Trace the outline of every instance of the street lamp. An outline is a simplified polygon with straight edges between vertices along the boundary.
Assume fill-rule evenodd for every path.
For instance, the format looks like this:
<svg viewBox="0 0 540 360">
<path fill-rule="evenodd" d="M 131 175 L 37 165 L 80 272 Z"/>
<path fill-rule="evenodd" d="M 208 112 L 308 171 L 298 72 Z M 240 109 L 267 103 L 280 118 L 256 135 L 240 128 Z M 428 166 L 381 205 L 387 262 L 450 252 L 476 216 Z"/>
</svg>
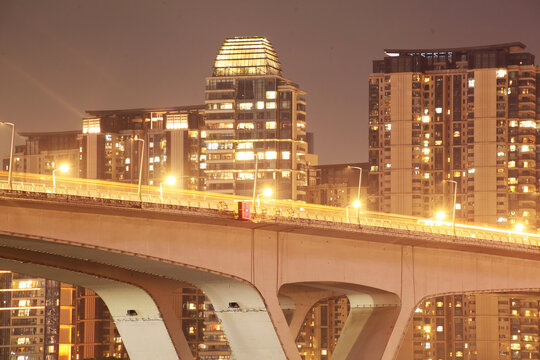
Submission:
<svg viewBox="0 0 540 360">
<path fill-rule="evenodd" d="M 12 189 L 12 170 L 13 160 L 14 144 L 15 124 L 10 122 L 0 121 L 0 124 L 10 125 L 12 128 L 11 142 L 10 157 L 9 165 L 8 182 L 8 186 L 11 191 Z"/>
<path fill-rule="evenodd" d="M 143 166 L 145 142 L 144 139 L 136 138 L 131 138 L 131 140 L 136 141 L 141 141 L 142 143 L 142 150 L 140 154 L 140 166 L 139 170 L 138 189 L 138 197 L 140 202 L 142 202 L 142 194 L 141 190 L 142 184 L 142 174 Z"/>
<path fill-rule="evenodd" d="M 354 169 L 359 170 L 358 190 L 357 193 L 357 200 L 354 202 L 358 201 L 358 206 L 353 203 L 354 206 L 358 208 L 359 208 L 360 204 L 359 202 L 360 200 L 361 191 L 362 175 L 363 169 L 360 167 L 350 166 L 351 169 Z"/>
<path fill-rule="evenodd" d="M 443 221 L 446 217 L 446 213 L 445 215 L 444 211 L 438 211 L 435 216 L 435 218 L 439 221 Z"/>
<path fill-rule="evenodd" d="M 455 213 L 456 209 L 457 191 L 457 181 L 453 180 L 444 180 L 444 181 L 455 184 L 454 185 L 454 189 L 453 204 L 452 218 L 453 230 L 454 236 L 456 236 L 455 223 Z"/>
<path fill-rule="evenodd" d="M 56 189 L 56 178 L 55 174 L 57 171 L 61 171 L 65 173 L 66 172 L 69 170 L 69 165 L 67 164 L 61 164 L 58 168 L 54 169 L 52 173 L 53 181 L 53 188 Z"/>
<path fill-rule="evenodd" d="M 515 230 L 518 232 L 523 232 L 524 230 L 524 225 L 520 223 L 519 223 L 515 225 Z"/>
<path fill-rule="evenodd" d="M 266 197 L 270 197 L 271 196 L 273 192 L 272 189 L 268 188 L 265 188 L 263 192 L 258 194 L 257 197 L 257 208 L 261 207 L 260 206 L 260 196 L 262 195 Z M 257 209 L 255 209 L 255 212 L 257 212 Z"/>
<path fill-rule="evenodd" d="M 160 197 L 162 205 L 163 203 L 163 184 L 172 185 L 174 185 L 176 182 L 176 178 L 173 176 L 168 176 L 165 181 L 160 183 Z"/>
<path fill-rule="evenodd" d="M 255 169 L 254 173 L 253 192 L 252 190 L 253 197 L 252 202 L 254 207 L 255 207 L 256 193 L 257 182 L 258 174 L 258 153 L 256 152 L 254 152 L 255 158 Z"/>
</svg>

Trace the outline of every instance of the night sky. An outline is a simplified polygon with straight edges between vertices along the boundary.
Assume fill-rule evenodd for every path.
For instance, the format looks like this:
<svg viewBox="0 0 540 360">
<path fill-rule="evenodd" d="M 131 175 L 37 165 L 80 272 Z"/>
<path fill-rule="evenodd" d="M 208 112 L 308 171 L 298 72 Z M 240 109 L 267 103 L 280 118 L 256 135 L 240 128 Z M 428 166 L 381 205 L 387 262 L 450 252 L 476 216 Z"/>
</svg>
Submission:
<svg viewBox="0 0 540 360">
<path fill-rule="evenodd" d="M 527 50 L 540 59 L 540 0 L 419 0 L 321 1 L 317 0 L 225 1 L 58 0 L 0 0 L 0 120 L 14 122 L 20 132 L 73 130 L 80 129 L 85 110 L 172 106 L 204 103 L 204 79 L 211 74 L 213 61 L 224 38 L 232 36 L 260 35 L 267 37 L 275 47 L 281 62 L 284 76 L 299 84 L 308 94 L 308 131 L 315 132 L 315 149 L 321 164 L 367 161 L 367 81 L 373 59 L 383 59 L 385 48 L 459 47 L 520 41 L 527 45 Z M 0 126 L 0 153 L 9 152 L 10 127 Z"/>
</svg>

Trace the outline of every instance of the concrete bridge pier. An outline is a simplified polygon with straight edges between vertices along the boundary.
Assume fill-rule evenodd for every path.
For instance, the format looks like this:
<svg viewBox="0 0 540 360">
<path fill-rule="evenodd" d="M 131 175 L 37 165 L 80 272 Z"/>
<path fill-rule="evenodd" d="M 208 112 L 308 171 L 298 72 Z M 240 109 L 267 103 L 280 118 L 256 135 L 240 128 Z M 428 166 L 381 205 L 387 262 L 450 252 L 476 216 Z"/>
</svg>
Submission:
<svg viewBox="0 0 540 360">
<path fill-rule="evenodd" d="M 24 274 L 51 279 L 92 289 L 101 297 L 107 306 L 118 330 L 124 342 L 127 352 L 132 360 L 144 360 L 156 358 L 167 360 L 192 360 L 193 358 L 184 337 L 185 347 L 177 352 L 175 345 L 158 308 L 150 295 L 142 289 L 133 285 L 78 272 L 4 258 L 0 258 L 0 268 Z"/>
</svg>

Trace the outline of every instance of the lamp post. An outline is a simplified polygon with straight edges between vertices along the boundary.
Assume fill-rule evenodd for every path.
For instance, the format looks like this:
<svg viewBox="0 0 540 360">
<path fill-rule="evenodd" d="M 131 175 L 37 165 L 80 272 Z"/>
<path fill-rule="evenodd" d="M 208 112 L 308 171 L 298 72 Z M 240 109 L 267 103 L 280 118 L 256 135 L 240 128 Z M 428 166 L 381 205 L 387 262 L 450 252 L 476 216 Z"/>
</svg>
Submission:
<svg viewBox="0 0 540 360">
<path fill-rule="evenodd" d="M 360 167 L 351 166 L 350 168 L 354 169 L 359 170 L 359 179 L 358 183 L 357 200 L 359 203 L 360 199 L 361 191 L 362 175 L 363 169 Z M 356 208 L 356 205 L 355 206 Z"/>
<path fill-rule="evenodd" d="M 263 192 L 258 194 L 257 197 L 257 209 L 256 207 L 255 212 L 257 212 L 257 210 L 260 206 L 260 196 L 262 195 L 266 197 L 270 197 L 272 194 L 273 190 L 269 188 L 265 188 Z"/>
<path fill-rule="evenodd" d="M 142 186 L 142 173 L 143 167 L 144 153 L 145 143 L 144 139 L 136 138 L 132 138 L 133 141 L 141 141 L 142 143 L 142 149 L 140 155 L 140 166 L 139 170 L 138 189 L 138 197 L 140 202 L 142 202 L 142 194 L 141 190 Z"/>
<path fill-rule="evenodd" d="M 254 174 L 253 193 L 252 191 L 253 196 L 252 203 L 253 203 L 253 207 L 255 208 L 256 194 L 257 183 L 258 173 L 258 153 L 256 152 L 254 153 L 255 157 L 255 170 Z"/>
<path fill-rule="evenodd" d="M 453 203 L 452 222 L 454 236 L 456 236 L 455 223 L 455 213 L 456 209 L 457 193 L 457 181 L 453 180 L 444 180 L 444 181 L 455 184 L 454 185 L 454 190 Z"/>
<path fill-rule="evenodd" d="M 176 182 L 176 178 L 173 176 L 168 176 L 165 181 L 160 183 L 160 197 L 162 205 L 164 201 L 163 198 L 163 184 L 174 185 Z"/>
<path fill-rule="evenodd" d="M 10 157 L 9 165 L 8 180 L 8 186 L 11 191 L 12 189 L 12 170 L 13 160 L 14 144 L 15 124 L 10 122 L 0 121 L 0 124 L 10 125 L 12 128 L 11 140 Z"/>
<path fill-rule="evenodd" d="M 357 197 L 356 201 L 353 202 L 353 206 L 357 208 L 357 219 L 359 225 L 360 223 L 360 215 L 359 217 L 360 211 L 360 203 L 361 189 L 362 177 L 363 169 L 360 167 L 350 166 L 350 168 L 354 169 L 359 170 L 359 175 L 358 186 Z"/>
<path fill-rule="evenodd" d="M 53 189 L 56 190 L 56 178 L 55 173 L 58 171 L 67 172 L 69 169 L 69 165 L 67 164 L 63 164 L 59 167 L 53 170 L 52 174 L 53 180 Z"/>
</svg>

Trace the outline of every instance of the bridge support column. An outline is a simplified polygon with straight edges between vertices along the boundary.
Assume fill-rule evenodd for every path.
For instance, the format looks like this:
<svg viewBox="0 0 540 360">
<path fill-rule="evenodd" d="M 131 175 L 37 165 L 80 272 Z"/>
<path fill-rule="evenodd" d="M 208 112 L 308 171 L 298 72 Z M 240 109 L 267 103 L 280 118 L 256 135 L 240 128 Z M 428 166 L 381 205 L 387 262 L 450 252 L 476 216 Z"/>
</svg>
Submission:
<svg viewBox="0 0 540 360">
<path fill-rule="evenodd" d="M 388 339 L 388 342 L 381 360 L 393 360 L 397 358 L 401 344 L 405 335 L 412 314 L 418 302 L 416 299 L 416 290 L 414 278 L 414 248 L 411 246 L 404 246 L 402 249 L 401 274 L 402 283 L 401 300 L 400 310 L 391 335 Z"/>
<path fill-rule="evenodd" d="M 372 295 L 364 294 L 366 295 L 348 295 L 350 303 L 351 309 L 333 354 L 333 358 L 338 359 L 350 360 L 357 359 L 371 359 L 375 360 L 381 358 L 399 313 L 399 305 L 397 297 L 389 294 L 381 297 Z"/>
</svg>

